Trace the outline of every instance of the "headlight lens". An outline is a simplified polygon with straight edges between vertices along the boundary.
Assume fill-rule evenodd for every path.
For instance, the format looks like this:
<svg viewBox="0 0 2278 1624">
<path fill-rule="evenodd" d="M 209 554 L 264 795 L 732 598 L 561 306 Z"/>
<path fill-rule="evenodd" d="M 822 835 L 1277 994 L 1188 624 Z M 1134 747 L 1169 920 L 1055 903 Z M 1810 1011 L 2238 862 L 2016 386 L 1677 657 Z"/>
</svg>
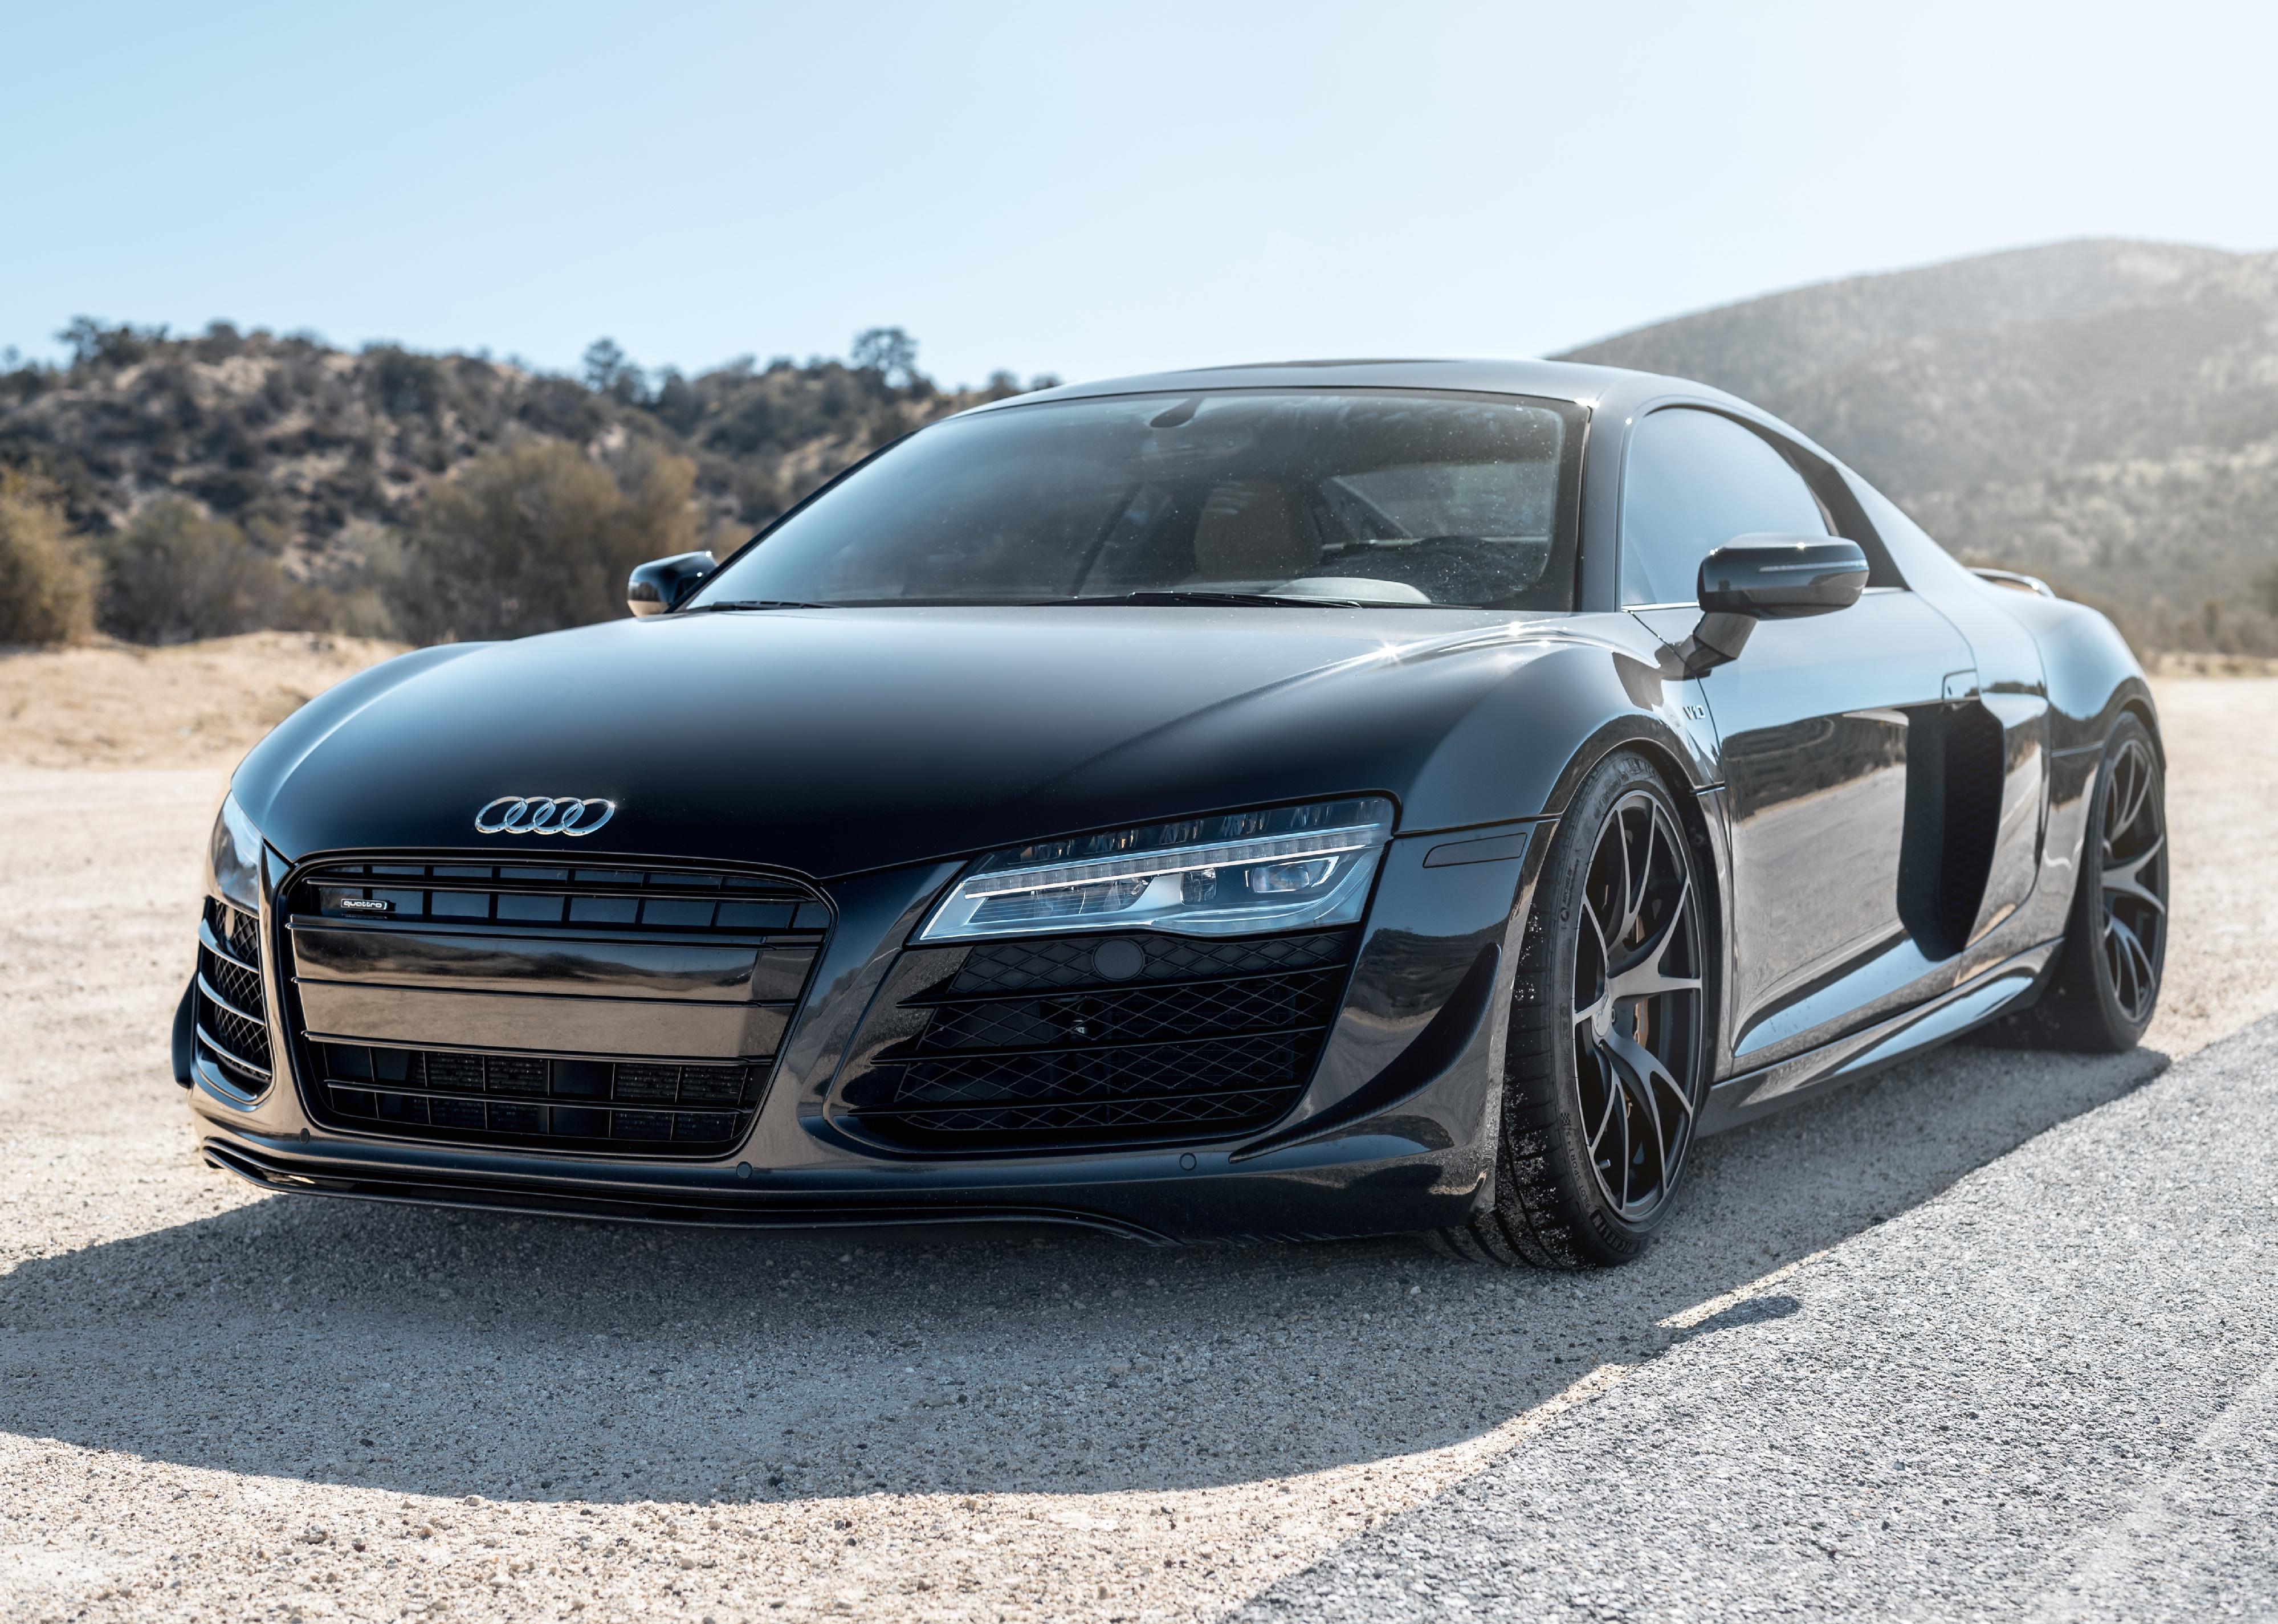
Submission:
<svg viewBox="0 0 2278 1624">
<path fill-rule="evenodd" d="M 1357 798 L 1190 820 L 1045 842 L 993 853 L 974 865 L 929 919 L 916 940 L 943 942 L 1043 933 L 1146 929 L 1195 935 L 1228 935 L 1357 920 L 1394 819 L 1394 806 L 1383 797 Z"/>
<path fill-rule="evenodd" d="M 220 896 L 241 910 L 257 914 L 260 907 L 263 838 L 232 793 L 225 797 L 210 839 L 210 862 L 212 883 Z"/>
</svg>

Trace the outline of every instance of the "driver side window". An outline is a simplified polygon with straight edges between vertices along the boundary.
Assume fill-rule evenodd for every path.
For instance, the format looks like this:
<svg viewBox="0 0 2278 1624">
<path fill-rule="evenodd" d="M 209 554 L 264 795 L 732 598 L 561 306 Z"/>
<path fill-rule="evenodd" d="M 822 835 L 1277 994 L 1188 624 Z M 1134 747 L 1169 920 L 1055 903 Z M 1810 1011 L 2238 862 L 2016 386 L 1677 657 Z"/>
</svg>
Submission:
<svg viewBox="0 0 2278 1624">
<path fill-rule="evenodd" d="M 1824 535 L 1830 531 L 1820 504 L 1800 475 L 1764 439 L 1725 416 L 1701 408 L 1670 408 L 1650 414 L 1635 430 L 1624 469 L 1621 527 L 1624 602 L 1630 604 L 1688 604 L 1695 601 L 1698 568 L 1705 555 L 1740 535 L 1754 533 Z"/>
</svg>

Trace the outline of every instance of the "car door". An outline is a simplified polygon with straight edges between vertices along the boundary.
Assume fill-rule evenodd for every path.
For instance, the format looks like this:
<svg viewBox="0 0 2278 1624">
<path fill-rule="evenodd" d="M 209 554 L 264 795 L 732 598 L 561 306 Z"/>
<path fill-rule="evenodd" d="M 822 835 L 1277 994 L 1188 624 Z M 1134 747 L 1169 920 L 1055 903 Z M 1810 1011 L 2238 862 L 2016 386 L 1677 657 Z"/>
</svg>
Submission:
<svg viewBox="0 0 2278 1624">
<path fill-rule="evenodd" d="M 1909 930 L 1901 898 L 1907 881 L 1910 736 L 1970 679 L 1971 650 L 1948 621 L 1905 586 L 1870 545 L 1877 573 L 1858 604 L 1824 616 L 1759 622 L 1739 659 L 1710 671 L 1700 685 L 1719 744 L 1732 869 L 1725 1028 L 1738 1070 L 1770 1064 L 1924 996 L 1941 952 Z M 1624 461 L 1621 536 L 1624 599 L 1656 635 L 1673 644 L 1693 628 L 1698 565 L 1706 553 L 1743 534 L 1832 534 L 1829 511 L 1796 466 L 1801 454 L 1739 420 L 1704 408 L 1673 406 L 1648 414 L 1634 427 Z"/>
</svg>

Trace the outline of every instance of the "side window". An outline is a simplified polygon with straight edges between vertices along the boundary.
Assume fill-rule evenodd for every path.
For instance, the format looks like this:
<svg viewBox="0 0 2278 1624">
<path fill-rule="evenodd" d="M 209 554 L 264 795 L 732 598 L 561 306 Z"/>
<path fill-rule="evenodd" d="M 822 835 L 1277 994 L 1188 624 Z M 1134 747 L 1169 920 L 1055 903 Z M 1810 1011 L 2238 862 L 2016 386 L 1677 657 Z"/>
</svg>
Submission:
<svg viewBox="0 0 2278 1624">
<path fill-rule="evenodd" d="M 1704 409 L 1673 408 L 1652 413 L 1634 431 L 1624 472 L 1621 529 L 1624 602 L 1634 603 L 1690 603 L 1695 599 L 1698 567 L 1704 555 L 1740 535 L 1753 533 L 1828 534 L 1822 507 L 1800 475 L 1765 440 L 1728 418 Z"/>
</svg>

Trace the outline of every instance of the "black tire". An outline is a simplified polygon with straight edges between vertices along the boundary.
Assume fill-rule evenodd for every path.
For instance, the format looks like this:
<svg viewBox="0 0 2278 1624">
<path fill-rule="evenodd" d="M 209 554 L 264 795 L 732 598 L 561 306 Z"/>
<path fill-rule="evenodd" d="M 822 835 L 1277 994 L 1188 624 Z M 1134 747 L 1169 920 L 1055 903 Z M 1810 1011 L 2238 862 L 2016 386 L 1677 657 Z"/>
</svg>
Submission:
<svg viewBox="0 0 2278 1624">
<path fill-rule="evenodd" d="M 2077 1052 L 2117 1053 L 2137 1046 L 2156 1011 L 2167 941 L 2167 901 L 2169 873 L 2162 766 L 2152 734 L 2138 716 L 2123 714 L 2106 741 L 2091 794 L 2076 888 L 2066 934 L 2048 980 L 2034 1005 L 2006 1022 L 2007 1041 Z"/>
<path fill-rule="evenodd" d="M 1562 818 L 1539 879 L 1513 984 L 1494 1201 L 1490 1210 L 1441 1236 L 1448 1248 L 1474 1260 L 1570 1269 L 1615 1265 L 1639 1256 L 1673 1206 L 1705 1085 L 1708 1052 L 1703 867 L 1678 805 L 1655 769 L 1642 756 L 1622 751 L 1591 771 Z"/>
</svg>

